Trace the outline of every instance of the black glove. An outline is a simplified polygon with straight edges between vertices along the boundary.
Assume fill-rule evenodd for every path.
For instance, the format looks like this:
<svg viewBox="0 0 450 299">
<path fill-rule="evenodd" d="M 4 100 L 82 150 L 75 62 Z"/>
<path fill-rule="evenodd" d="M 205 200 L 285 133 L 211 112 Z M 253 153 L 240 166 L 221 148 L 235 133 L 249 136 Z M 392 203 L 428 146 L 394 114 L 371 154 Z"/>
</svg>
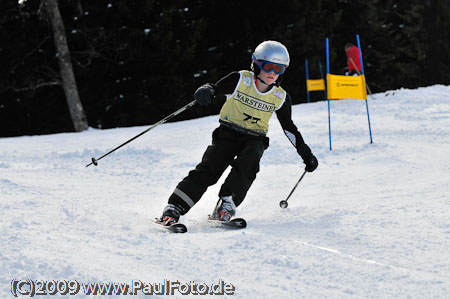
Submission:
<svg viewBox="0 0 450 299">
<path fill-rule="evenodd" d="M 305 171 L 309 172 L 313 172 L 318 166 L 318 162 L 317 158 L 313 155 L 308 145 L 304 144 L 299 146 L 298 145 L 297 151 L 302 158 L 305 165 L 306 165 L 305 170 Z"/>
<path fill-rule="evenodd" d="M 195 94 L 194 92 L 194 97 L 197 103 L 202 106 L 206 106 L 210 104 L 211 103 L 214 96 L 214 87 L 210 84 L 204 84 L 196 90 Z"/>
</svg>

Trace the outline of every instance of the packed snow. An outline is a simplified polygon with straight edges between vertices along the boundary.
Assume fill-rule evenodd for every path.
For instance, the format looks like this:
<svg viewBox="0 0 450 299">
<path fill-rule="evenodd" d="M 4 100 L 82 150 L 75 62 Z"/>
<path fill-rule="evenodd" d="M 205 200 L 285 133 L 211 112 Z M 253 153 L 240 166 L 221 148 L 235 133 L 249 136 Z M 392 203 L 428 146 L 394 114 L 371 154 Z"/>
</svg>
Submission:
<svg viewBox="0 0 450 299">
<path fill-rule="evenodd" d="M 104 130 L 90 129 L 84 132 L 0 139 L 0 298 L 13 298 L 13 291 L 20 297 L 28 297 L 32 280 L 37 287 L 53 282 L 78 282 L 81 286 L 75 298 L 93 298 L 85 293 L 84 283 L 141 283 L 154 286 L 177 282 L 180 287 L 174 290 L 173 298 L 200 297 L 196 295 L 182 295 L 188 286 L 199 285 L 198 293 L 213 285 L 226 286 L 230 298 L 450 298 L 450 86 L 437 85 L 423 88 L 392 90 L 368 97 L 373 139 L 370 143 L 365 101 L 359 100 L 337 100 L 331 102 L 331 128 L 333 151 L 329 150 L 327 101 L 293 106 L 293 119 L 320 162 L 316 171 L 305 176 L 289 200 L 289 208 L 281 209 L 278 203 L 286 198 L 303 172 L 304 165 L 282 130 L 275 116 L 271 119 L 269 136 L 272 142 L 264 155 L 258 176 L 236 216 L 247 219 L 248 227 L 242 230 L 226 230 L 211 226 L 206 220 L 216 203 L 218 191 L 227 171 L 217 185 L 210 187 L 201 200 L 181 221 L 189 228 L 187 234 L 172 234 L 157 227 L 151 220 L 160 215 L 177 183 L 198 163 L 211 140 L 211 133 L 218 125 L 218 115 L 161 125 L 100 161 L 98 166 L 87 166 L 93 157 L 98 157 L 143 131 L 148 127 L 121 128 Z M 161 297 L 146 295 L 139 290 L 132 298 Z M 23 288 L 17 293 L 19 281 Z"/>
</svg>

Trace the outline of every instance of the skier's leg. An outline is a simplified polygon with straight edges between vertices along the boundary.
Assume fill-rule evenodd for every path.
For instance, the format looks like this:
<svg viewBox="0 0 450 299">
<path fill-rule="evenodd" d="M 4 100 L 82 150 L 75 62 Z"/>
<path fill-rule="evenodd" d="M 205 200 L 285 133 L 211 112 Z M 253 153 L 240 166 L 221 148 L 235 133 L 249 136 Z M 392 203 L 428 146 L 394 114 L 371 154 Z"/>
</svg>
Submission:
<svg viewBox="0 0 450 299">
<path fill-rule="evenodd" d="M 221 188 L 219 193 L 219 197 L 224 197 L 232 195 L 233 200 L 236 206 L 240 205 L 244 199 L 249 189 L 256 177 L 256 175 L 259 171 L 259 166 L 260 160 L 264 152 L 268 145 L 268 138 L 266 139 L 253 139 L 247 142 L 242 151 L 238 154 L 236 159 L 231 162 L 232 169 Z"/>
<path fill-rule="evenodd" d="M 208 147 L 203 156 L 202 160 L 177 186 L 169 199 L 169 204 L 179 207 L 181 211 L 181 215 L 183 215 L 198 202 L 208 187 L 216 183 L 235 156 L 238 148 L 234 142 L 227 137 L 227 136 L 220 127 L 214 131 L 212 144 Z"/>
</svg>

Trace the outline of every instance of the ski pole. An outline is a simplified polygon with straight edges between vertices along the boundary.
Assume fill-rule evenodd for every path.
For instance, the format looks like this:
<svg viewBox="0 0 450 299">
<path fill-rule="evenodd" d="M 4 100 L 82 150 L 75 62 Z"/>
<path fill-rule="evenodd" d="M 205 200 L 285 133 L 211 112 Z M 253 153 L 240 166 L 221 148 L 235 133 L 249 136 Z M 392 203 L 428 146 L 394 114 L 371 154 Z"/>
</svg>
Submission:
<svg viewBox="0 0 450 299">
<path fill-rule="evenodd" d="M 360 72 L 352 58 L 350 57 L 349 59 L 352 64 L 357 72 L 359 76 L 361 76 L 361 72 Z M 366 83 L 368 82 L 365 82 L 366 88 L 370 95 L 371 96 L 373 97 L 373 95 L 368 84 Z"/>
<path fill-rule="evenodd" d="M 288 200 L 295 190 L 307 172 L 306 169 L 303 174 L 302 174 L 300 178 L 297 182 L 292 190 L 286 199 L 287 200 L 284 200 L 280 201 L 280 207 L 283 209 L 287 208 L 288 204 Z"/>
<path fill-rule="evenodd" d="M 195 105 L 196 101 L 196 99 L 178 110 L 167 116 L 144 131 L 140 133 L 134 137 L 123 143 L 97 159 L 93 157 L 91 158 L 92 162 L 85 166 L 87 167 L 93 164 L 93 165 L 97 166 L 98 165 L 98 161 L 127 144 L 134 140 L 163 123 L 167 122 L 170 119 L 188 109 Z"/>
</svg>

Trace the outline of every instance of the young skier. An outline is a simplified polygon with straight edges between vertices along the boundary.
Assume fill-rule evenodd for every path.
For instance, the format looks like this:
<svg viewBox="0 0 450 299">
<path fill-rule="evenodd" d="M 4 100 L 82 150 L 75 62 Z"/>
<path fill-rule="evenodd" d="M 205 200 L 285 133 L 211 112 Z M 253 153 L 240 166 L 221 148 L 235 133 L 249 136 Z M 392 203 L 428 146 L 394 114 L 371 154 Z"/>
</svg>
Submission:
<svg viewBox="0 0 450 299">
<path fill-rule="evenodd" d="M 214 185 L 219 179 L 228 166 L 232 167 L 230 172 L 222 186 L 219 193 L 219 199 L 210 218 L 223 221 L 228 221 L 235 215 L 236 209 L 243 201 L 259 170 L 259 163 L 264 151 L 269 145 L 269 140 L 266 136 L 270 117 L 275 112 L 286 135 L 291 143 L 295 146 L 305 165 L 305 171 L 312 172 L 317 168 L 318 162 L 291 119 L 291 99 L 289 95 L 280 85 L 282 77 L 290 62 L 289 53 L 284 45 L 275 41 L 265 41 L 257 46 L 252 56 L 251 71 L 244 70 L 233 72 L 213 84 L 207 83 L 198 88 L 194 94 L 194 98 L 199 105 L 205 106 L 211 103 L 213 99 L 226 99 L 225 103 L 220 112 L 220 126 L 213 131 L 212 138 L 212 143 L 206 150 L 200 163 L 179 183 L 170 197 L 159 222 L 165 226 L 169 226 L 178 222 L 181 215 L 186 214 L 200 199 L 209 186 Z"/>
</svg>

